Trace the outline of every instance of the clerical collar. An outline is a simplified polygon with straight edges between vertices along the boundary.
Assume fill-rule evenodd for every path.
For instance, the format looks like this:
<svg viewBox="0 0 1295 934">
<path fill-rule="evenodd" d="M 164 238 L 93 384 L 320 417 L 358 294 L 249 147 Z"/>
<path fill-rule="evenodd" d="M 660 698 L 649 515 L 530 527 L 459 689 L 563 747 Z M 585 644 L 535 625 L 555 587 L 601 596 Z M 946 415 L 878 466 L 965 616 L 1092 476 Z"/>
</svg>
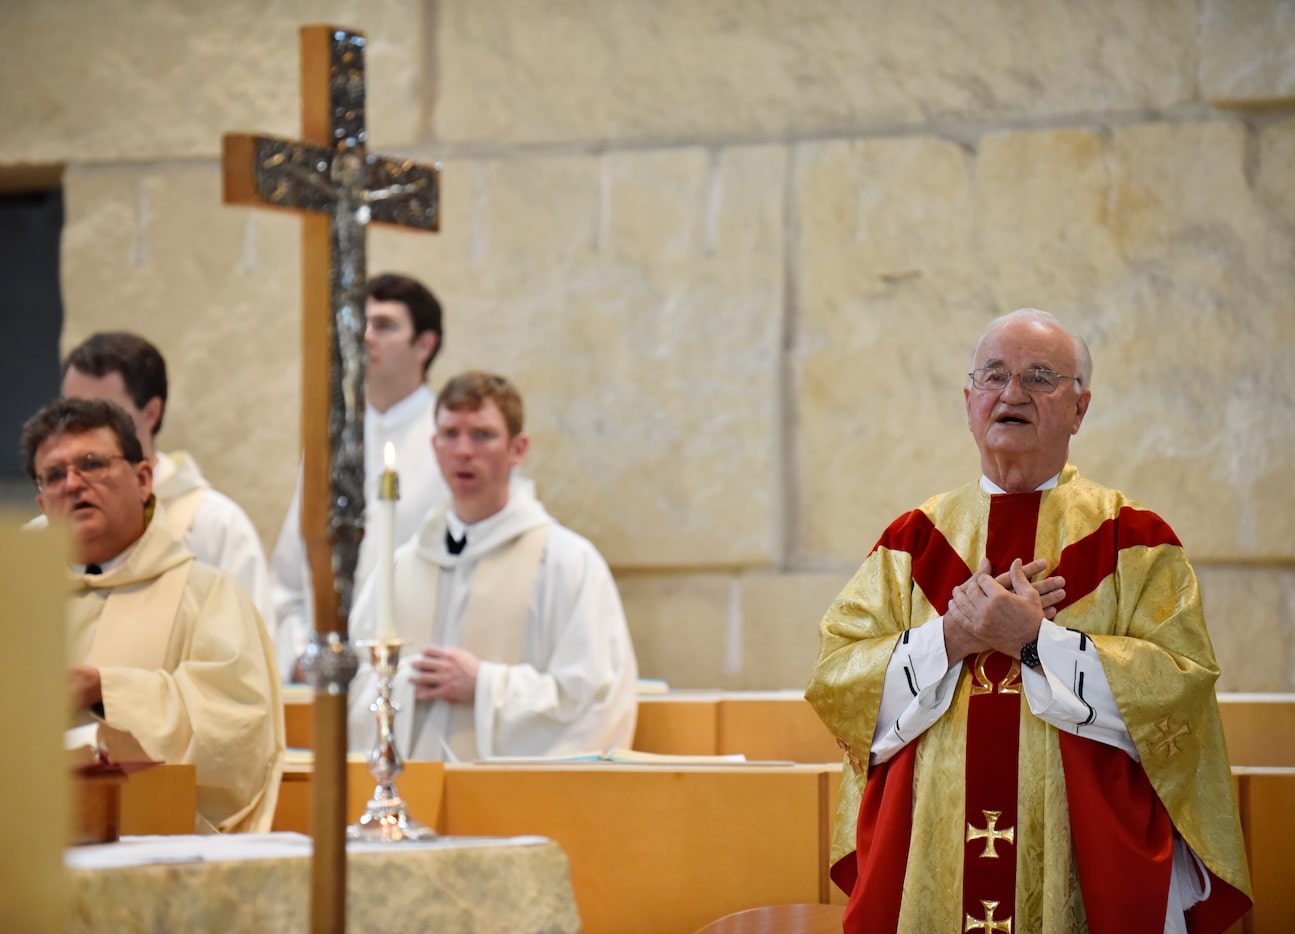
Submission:
<svg viewBox="0 0 1295 934">
<path fill-rule="evenodd" d="M 502 523 L 507 512 L 507 503 L 504 508 L 493 514 L 474 523 L 468 524 L 463 522 L 454 511 L 452 507 L 446 510 L 445 517 L 448 534 L 456 540 L 462 540 L 466 535 L 469 539 L 479 542 L 483 541 L 492 533 L 496 526 Z"/>
<path fill-rule="evenodd" d="M 982 490 L 992 495 L 1005 494 L 1007 491 L 1001 488 L 986 476 L 982 474 L 981 483 Z M 1059 483 L 1060 472 L 1035 488 L 1038 491 L 1050 490 L 1056 487 Z"/>
<path fill-rule="evenodd" d="M 446 511 L 445 517 L 448 530 L 451 536 L 457 540 L 463 539 L 466 533 L 468 527 L 451 509 Z"/>
<path fill-rule="evenodd" d="M 97 563 L 100 574 L 106 573 L 118 567 L 124 563 L 136 546 L 137 542 L 127 547 L 122 553 L 109 560 Z M 73 564 L 72 568 L 75 574 L 81 575 L 86 574 L 86 569 L 87 565 L 81 564 Z"/>
</svg>

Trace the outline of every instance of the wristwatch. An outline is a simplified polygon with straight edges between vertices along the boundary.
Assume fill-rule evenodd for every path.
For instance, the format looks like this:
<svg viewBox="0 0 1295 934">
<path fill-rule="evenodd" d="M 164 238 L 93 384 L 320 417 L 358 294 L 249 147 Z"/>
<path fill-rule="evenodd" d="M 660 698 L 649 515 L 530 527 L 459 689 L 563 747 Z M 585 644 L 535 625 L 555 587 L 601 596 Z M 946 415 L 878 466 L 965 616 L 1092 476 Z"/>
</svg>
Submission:
<svg viewBox="0 0 1295 934">
<path fill-rule="evenodd" d="M 1037 638 L 1022 646 L 1020 653 L 1020 660 L 1022 665 L 1026 667 L 1033 668 L 1042 666 L 1038 651 L 1038 645 Z"/>
</svg>

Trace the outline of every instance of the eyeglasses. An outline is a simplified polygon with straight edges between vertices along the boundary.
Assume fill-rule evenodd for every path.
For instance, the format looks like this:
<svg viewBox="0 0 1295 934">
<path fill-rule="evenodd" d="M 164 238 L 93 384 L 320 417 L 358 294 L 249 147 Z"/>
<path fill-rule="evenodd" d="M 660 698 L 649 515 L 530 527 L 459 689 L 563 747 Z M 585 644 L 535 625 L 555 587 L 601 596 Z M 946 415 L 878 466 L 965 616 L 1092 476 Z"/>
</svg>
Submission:
<svg viewBox="0 0 1295 934">
<path fill-rule="evenodd" d="M 70 471 L 74 471 L 84 480 L 89 482 L 102 480 L 114 460 L 130 460 L 122 455 L 104 455 L 88 453 L 77 458 L 70 463 L 50 466 L 37 474 L 36 485 L 41 492 L 60 487 L 66 482 Z"/>
<path fill-rule="evenodd" d="M 1078 376 L 1069 376 L 1060 374 L 1045 366 L 1030 367 L 1014 374 L 1006 367 L 981 367 L 968 374 L 974 386 L 978 389 L 986 391 L 1002 391 L 1007 389 L 1013 375 L 1019 376 L 1021 387 L 1026 391 L 1033 394 L 1049 394 L 1057 390 L 1062 380 L 1079 380 Z"/>
</svg>

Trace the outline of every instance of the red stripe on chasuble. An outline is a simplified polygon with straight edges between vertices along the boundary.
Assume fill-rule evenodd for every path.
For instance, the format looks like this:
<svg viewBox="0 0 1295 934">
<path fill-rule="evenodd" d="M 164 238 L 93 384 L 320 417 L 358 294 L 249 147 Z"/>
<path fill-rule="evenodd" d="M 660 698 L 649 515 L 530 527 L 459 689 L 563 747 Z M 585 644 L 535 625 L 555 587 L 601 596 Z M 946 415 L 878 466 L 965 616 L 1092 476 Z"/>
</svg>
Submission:
<svg viewBox="0 0 1295 934">
<path fill-rule="evenodd" d="M 1165 544 L 1180 546 L 1180 542 L 1168 524 L 1154 513 L 1124 506 L 1115 517 L 1105 520 L 1092 532 L 1064 548 L 1055 569 L 1048 570 L 1049 575 L 1064 576 L 1066 596 L 1057 609 L 1063 609 L 1094 592 L 1105 578 L 1115 572 L 1121 550 L 1133 547 L 1154 547 Z"/>
<path fill-rule="evenodd" d="M 870 768 L 857 817 L 855 853 L 831 866 L 830 877 L 849 897 L 843 920 L 844 934 L 893 931 L 898 927 L 912 828 L 913 784 L 917 743 L 910 743 L 888 761 Z M 873 549 L 882 548 L 910 555 L 913 582 L 941 614 L 946 610 L 954 588 L 971 577 L 970 569 L 925 513 L 916 509 L 895 520 L 882 535 Z"/>
<path fill-rule="evenodd" d="M 930 517 L 920 510 L 914 510 L 894 521 L 885 531 L 872 550 L 883 547 L 890 550 L 909 554 L 912 562 L 912 578 L 935 610 L 942 614 L 946 612 L 954 589 L 969 579 L 972 573 L 963 559 L 931 521 Z"/>
<path fill-rule="evenodd" d="M 1059 736 L 1077 870 L 1090 934 L 1124 934 L 1128 932 L 1160 932 L 1164 930 L 1173 854 L 1173 825 L 1140 764 L 1118 748 L 1062 732 Z"/>
<path fill-rule="evenodd" d="M 916 743 L 910 743 L 889 760 L 870 769 L 859 809 L 854 860 L 842 859 L 832 868 L 831 877 L 849 896 L 843 919 L 843 934 L 862 934 L 897 930 L 912 827 L 913 785 Z"/>
<path fill-rule="evenodd" d="M 1001 653 L 990 651 L 966 660 L 974 680 L 968 708 L 965 784 L 966 792 L 962 902 L 966 924 L 980 924 L 983 930 L 1015 931 L 1016 843 L 1021 686 L 1019 661 Z M 1028 563 L 1034 556 L 1041 492 L 992 495 L 987 529 L 986 552 L 994 575 L 1006 572 L 1016 558 Z"/>
</svg>

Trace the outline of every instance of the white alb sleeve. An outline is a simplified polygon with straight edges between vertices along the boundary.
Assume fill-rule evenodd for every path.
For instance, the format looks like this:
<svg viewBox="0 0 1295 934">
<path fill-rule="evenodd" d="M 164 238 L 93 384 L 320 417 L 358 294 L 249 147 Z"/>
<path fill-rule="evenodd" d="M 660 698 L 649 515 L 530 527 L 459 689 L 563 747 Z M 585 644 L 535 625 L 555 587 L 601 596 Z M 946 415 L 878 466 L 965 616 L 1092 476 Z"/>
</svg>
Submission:
<svg viewBox="0 0 1295 934">
<path fill-rule="evenodd" d="M 1086 634 L 1064 628 L 1045 618 L 1039 631 L 1038 646 L 1042 673 L 1027 667 L 1022 673 L 1024 691 L 1031 710 L 1037 717 L 1061 730 L 1122 749 L 1137 761 L 1138 755 L 1117 704 L 1095 647 Z"/>
<path fill-rule="evenodd" d="M 1122 749 L 1135 759 L 1139 758 L 1093 644 L 1087 636 L 1045 620 L 1041 624 L 1038 644 L 1043 673 L 1027 668 L 1022 671 L 1023 686 L 1031 711 L 1041 719 L 1068 732 Z M 942 618 L 901 633 L 888 666 L 869 761 L 874 764 L 888 760 L 938 720 L 950 706 L 961 665 L 949 666 L 944 644 Z"/>
<path fill-rule="evenodd" d="M 951 705 L 961 665 L 950 666 L 945 648 L 942 616 L 900 634 L 888 665 L 871 748 L 870 763 L 875 764 L 887 761 L 939 719 Z"/>
</svg>

